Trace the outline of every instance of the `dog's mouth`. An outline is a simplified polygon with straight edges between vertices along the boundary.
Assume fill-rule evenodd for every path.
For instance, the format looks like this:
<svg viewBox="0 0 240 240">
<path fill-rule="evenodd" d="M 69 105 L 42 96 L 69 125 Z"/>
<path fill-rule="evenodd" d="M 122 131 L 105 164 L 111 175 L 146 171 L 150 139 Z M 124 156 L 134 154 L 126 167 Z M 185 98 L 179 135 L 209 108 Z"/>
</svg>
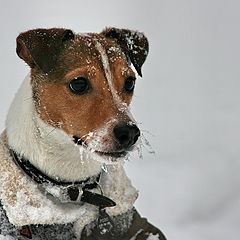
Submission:
<svg viewBox="0 0 240 240">
<path fill-rule="evenodd" d="M 91 150 L 95 153 L 96 153 L 101 156 L 103 156 L 115 158 L 121 158 L 126 156 L 128 152 L 126 151 L 122 151 L 110 152 L 100 151 L 92 149 L 88 149 L 91 151 Z M 75 144 L 85 147 L 86 149 L 88 148 L 88 144 L 83 140 L 79 137 L 75 136 L 73 136 L 73 140 Z"/>
<path fill-rule="evenodd" d="M 127 155 L 127 151 L 113 152 L 106 152 L 96 151 L 94 152 L 101 156 L 106 156 L 110 157 L 117 158 L 125 157 Z"/>
</svg>

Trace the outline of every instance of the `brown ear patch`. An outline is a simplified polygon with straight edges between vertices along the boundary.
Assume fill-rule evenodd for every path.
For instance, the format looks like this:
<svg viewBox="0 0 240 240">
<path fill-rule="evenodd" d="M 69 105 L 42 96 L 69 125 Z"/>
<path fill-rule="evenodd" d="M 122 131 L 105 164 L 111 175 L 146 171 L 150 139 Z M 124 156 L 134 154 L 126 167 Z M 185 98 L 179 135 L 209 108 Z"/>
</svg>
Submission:
<svg viewBox="0 0 240 240">
<path fill-rule="evenodd" d="M 71 30 L 58 28 L 54 28 L 50 29 L 36 29 L 25 32 L 20 34 L 17 38 L 17 46 L 16 51 L 19 57 L 22 59 L 32 68 L 36 66 L 45 73 L 50 72 L 54 67 L 57 61 L 57 60 L 65 41 L 70 40 L 74 38 L 74 34 Z"/>
<path fill-rule="evenodd" d="M 149 46 L 147 38 L 145 37 L 143 33 L 126 29 L 110 28 L 106 28 L 102 33 L 105 37 L 114 39 L 119 44 L 126 55 L 130 60 L 134 66 L 139 75 L 142 76 L 141 68 L 146 59 L 147 56 L 149 51 Z"/>
</svg>

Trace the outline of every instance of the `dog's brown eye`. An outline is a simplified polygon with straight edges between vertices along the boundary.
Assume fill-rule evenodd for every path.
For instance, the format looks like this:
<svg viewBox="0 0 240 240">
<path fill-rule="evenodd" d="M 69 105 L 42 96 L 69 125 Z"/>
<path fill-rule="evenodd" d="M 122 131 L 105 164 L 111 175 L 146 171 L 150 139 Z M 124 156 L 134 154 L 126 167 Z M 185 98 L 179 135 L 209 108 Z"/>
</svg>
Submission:
<svg viewBox="0 0 240 240">
<path fill-rule="evenodd" d="M 69 87 L 72 92 L 76 94 L 83 94 L 88 92 L 90 88 L 89 83 L 89 82 L 86 78 L 80 77 L 74 79 L 69 82 Z"/>
<path fill-rule="evenodd" d="M 132 93 L 134 89 L 135 85 L 135 82 L 136 78 L 131 76 L 132 77 L 128 77 L 125 81 L 125 83 L 124 88 L 127 93 Z"/>
</svg>

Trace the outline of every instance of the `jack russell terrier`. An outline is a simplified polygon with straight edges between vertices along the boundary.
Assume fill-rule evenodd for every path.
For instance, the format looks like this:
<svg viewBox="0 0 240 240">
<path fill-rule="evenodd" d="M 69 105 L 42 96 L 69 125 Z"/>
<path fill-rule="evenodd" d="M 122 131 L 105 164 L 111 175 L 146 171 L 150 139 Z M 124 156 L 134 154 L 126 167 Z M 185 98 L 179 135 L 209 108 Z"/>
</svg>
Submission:
<svg viewBox="0 0 240 240">
<path fill-rule="evenodd" d="M 148 40 L 142 33 L 125 29 L 109 28 L 100 33 L 76 34 L 71 30 L 58 28 L 51 29 L 36 29 L 21 33 L 17 38 L 17 45 L 16 49 L 18 56 L 30 66 L 31 70 L 18 91 L 9 110 L 6 123 L 6 130 L 2 133 L 0 141 L 0 239 L 38 239 L 65 240 L 71 239 L 92 240 L 128 240 L 165 239 L 161 231 L 142 218 L 133 206 L 138 194 L 126 175 L 121 162 L 133 148 L 140 135 L 140 131 L 129 110 L 129 105 L 133 95 L 136 77 L 131 65 L 135 68 L 138 75 L 142 76 L 141 68 L 148 54 Z"/>
</svg>

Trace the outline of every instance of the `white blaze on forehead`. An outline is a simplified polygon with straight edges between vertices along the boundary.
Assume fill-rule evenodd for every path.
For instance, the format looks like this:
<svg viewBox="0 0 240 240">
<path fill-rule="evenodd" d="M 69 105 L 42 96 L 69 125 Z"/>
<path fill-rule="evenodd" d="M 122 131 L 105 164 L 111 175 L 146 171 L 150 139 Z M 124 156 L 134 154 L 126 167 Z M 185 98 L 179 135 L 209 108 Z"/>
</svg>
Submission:
<svg viewBox="0 0 240 240">
<path fill-rule="evenodd" d="M 112 76 L 110 68 L 109 61 L 108 57 L 104 49 L 100 43 L 98 42 L 96 42 L 96 49 L 99 51 L 101 58 L 105 73 L 109 86 L 111 91 L 114 90 L 112 83 Z"/>
<path fill-rule="evenodd" d="M 122 100 L 118 94 L 118 93 L 115 88 L 114 90 L 112 75 L 111 71 L 108 57 L 106 52 L 102 45 L 97 40 L 95 47 L 96 45 L 96 48 L 100 54 L 102 63 L 107 81 L 109 88 L 109 89 L 112 94 L 114 100 L 120 112 L 124 112 L 128 115 L 132 122 L 135 122 L 129 110 L 128 105 L 124 102 Z"/>
</svg>

